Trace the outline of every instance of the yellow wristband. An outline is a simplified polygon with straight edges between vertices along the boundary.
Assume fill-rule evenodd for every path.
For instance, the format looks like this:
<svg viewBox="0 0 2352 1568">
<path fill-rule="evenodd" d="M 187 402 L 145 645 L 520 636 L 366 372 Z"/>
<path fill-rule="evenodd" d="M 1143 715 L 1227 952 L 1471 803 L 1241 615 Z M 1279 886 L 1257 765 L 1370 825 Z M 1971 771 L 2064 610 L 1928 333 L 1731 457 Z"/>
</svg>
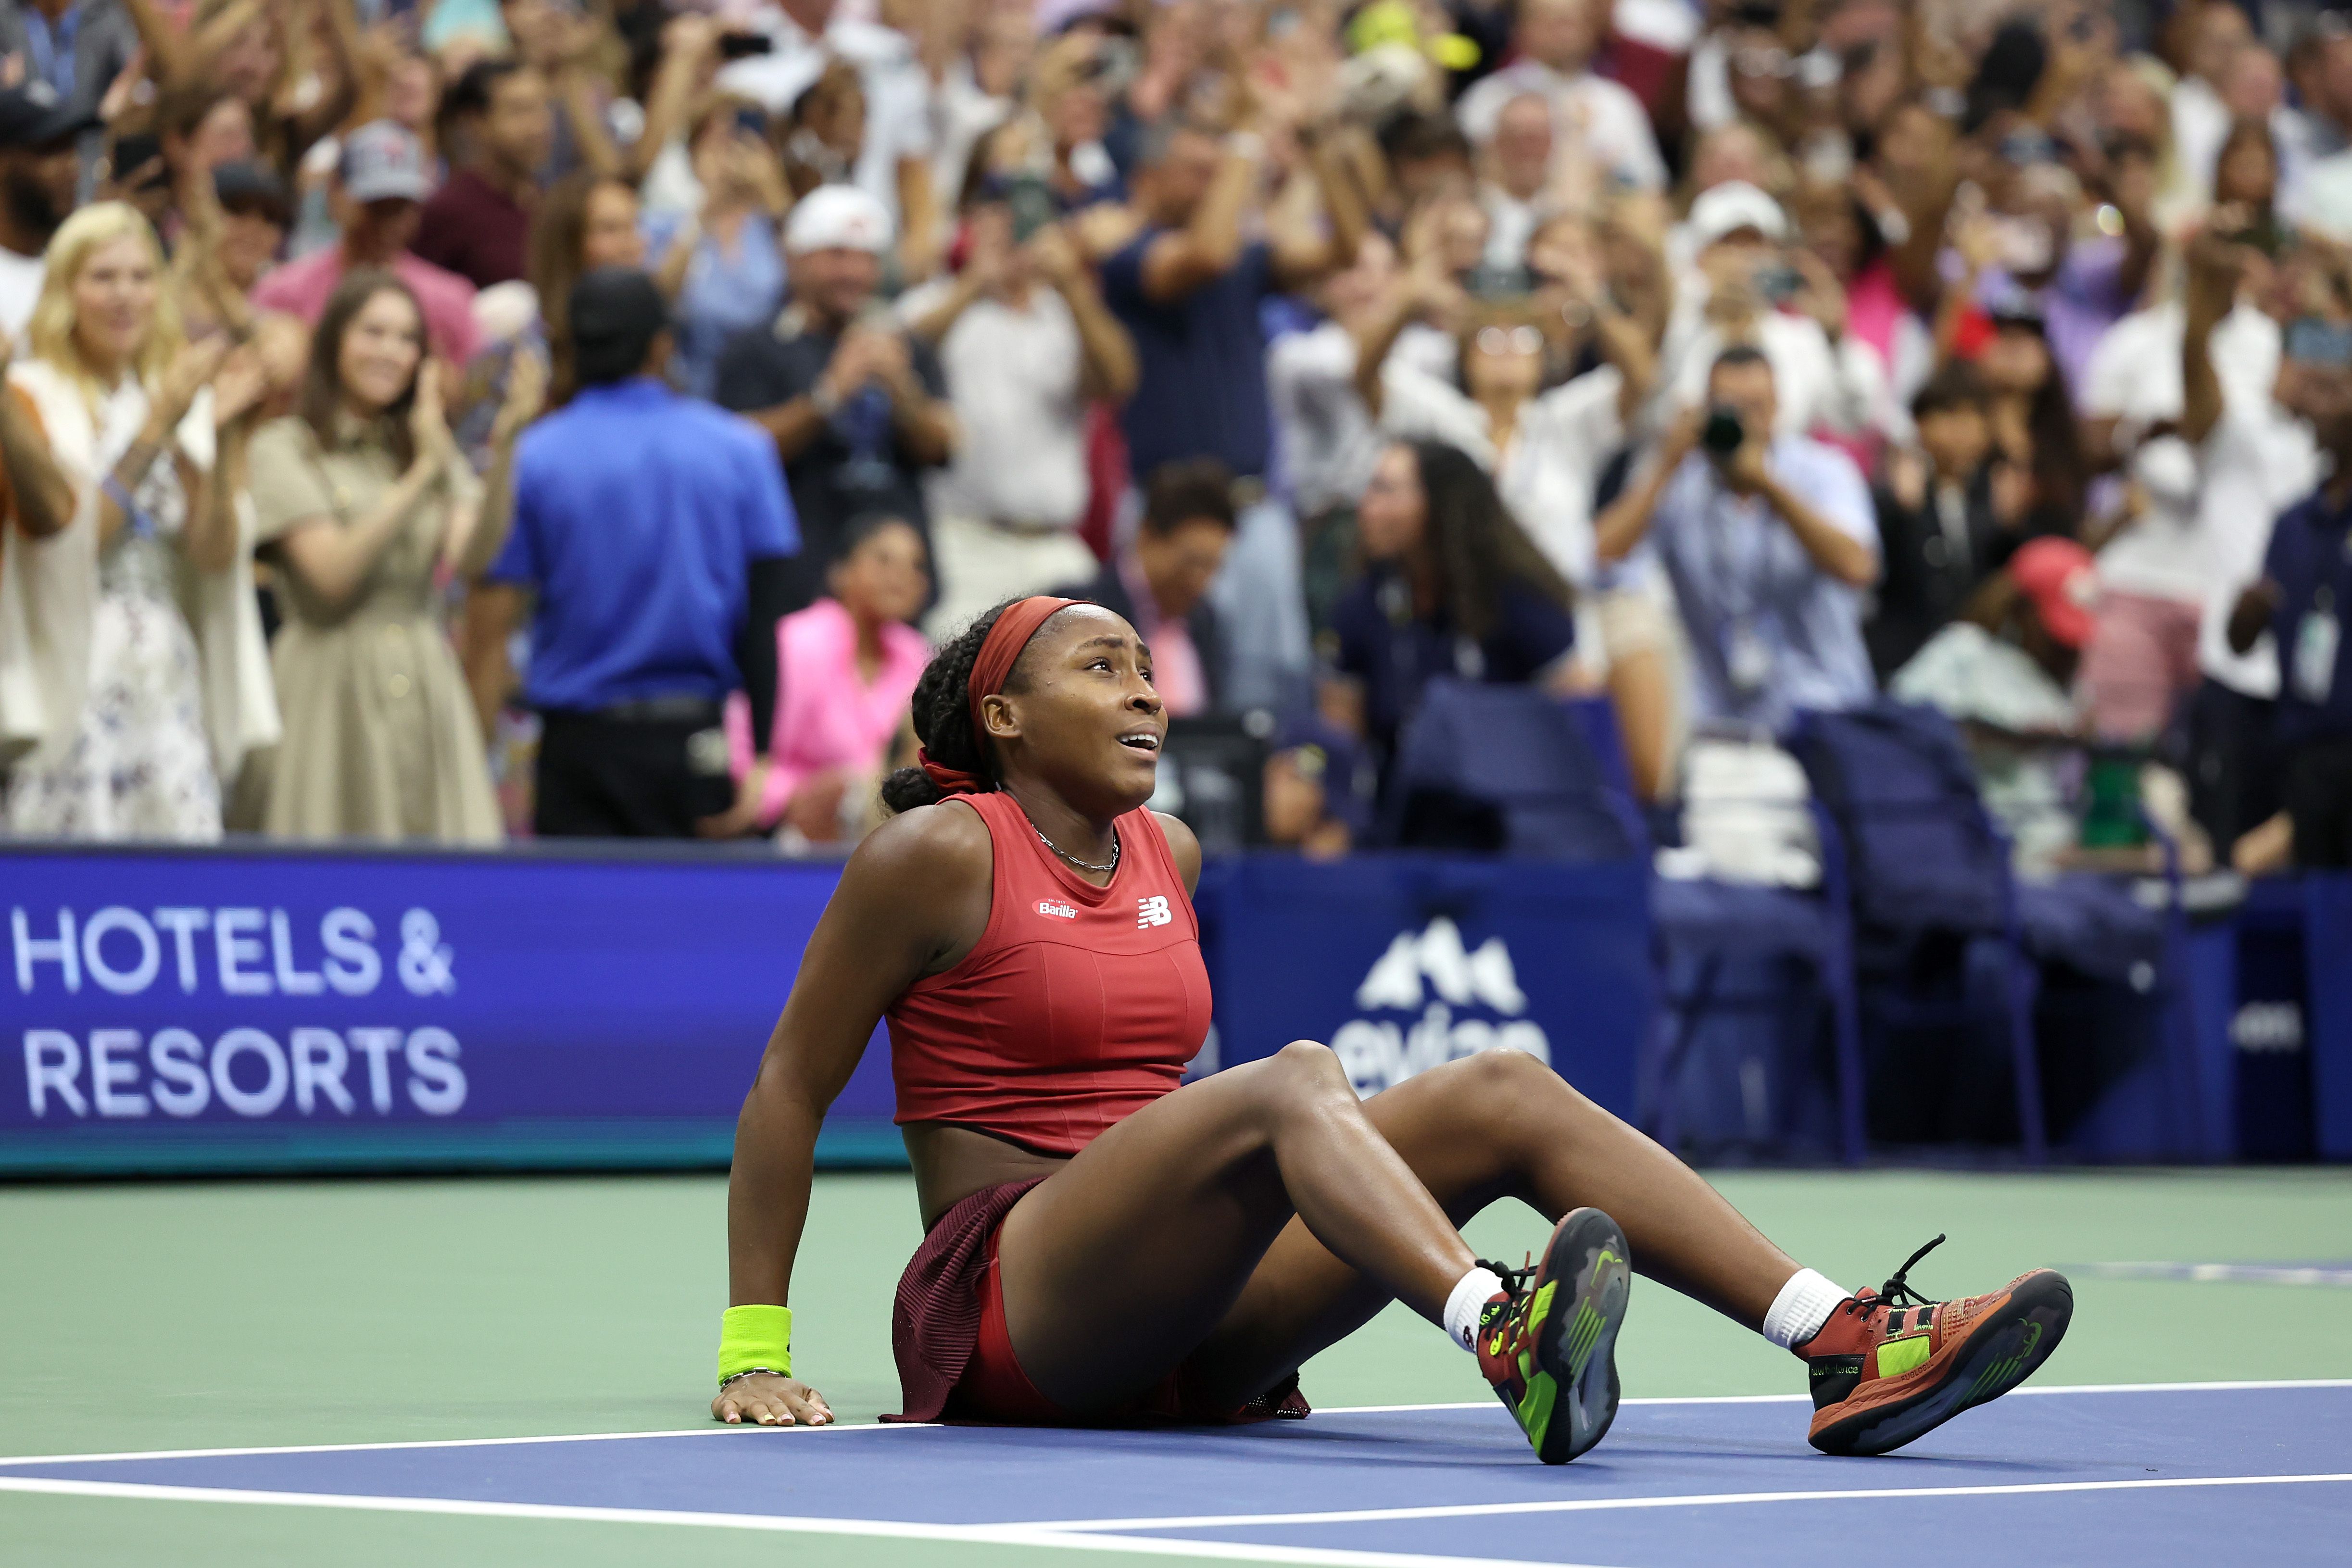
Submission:
<svg viewBox="0 0 2352 1568">
<path fill-rule="evenodd" d="M 777 1305 L 743 1305 L 728 1308 L 722 1315 L 721 1343 L 718 1361 L 718 1375 L 719 1382 L 750 1369 L 763 1368 L 789 1376 L 792 1310 Z"/>
</svg>

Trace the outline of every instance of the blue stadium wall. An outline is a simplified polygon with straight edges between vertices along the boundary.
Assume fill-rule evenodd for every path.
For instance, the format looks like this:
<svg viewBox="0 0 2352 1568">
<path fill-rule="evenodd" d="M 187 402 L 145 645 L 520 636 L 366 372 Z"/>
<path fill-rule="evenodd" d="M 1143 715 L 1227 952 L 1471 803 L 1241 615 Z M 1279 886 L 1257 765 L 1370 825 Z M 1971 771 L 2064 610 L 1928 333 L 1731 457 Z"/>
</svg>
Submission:
<svg viewBox="0 0 2352 1568">
<path fill-rule="evenodd" d="M 135 851 L 0 847 L 6 968 L 0 970 L 0 1176 L 326 1170 L 716 1166 L 728 1160 L 735 1115 L 838 869 L 751 853 L 530 850 L 482 853 L 290 850 Z M 1644 866 L 1531 864 L 1415 856 L 1364 857 L 1328 866 L 1259 855 L 1210 865 L 1198 897 L 1218 1021 L 1196 1071 L 1251 1060 L 1297 1038 L 1330 1042 L 1366 1093 L 1451 1057 L 1497 1048 L 1538 1053 L 1603 1105 L 1632 1112 L 1637 1053 L 1654 1016 Z M 2292 1044 L 2305 1059 L 2321 1156 L 2352 1158 L 2352 878 L 2288 892 L 2311 980 Z M 886 1040 L 878 1030 L 820 1138 L 819 1161 L 835 1167 L 898 1163 Z M 2278 1028 L 2251 1031 L 2236 1001 L 2238 946 L 2208 934 L 2198 1026 L 2218 1052 L 2278 1051 Z"/>
</svg>

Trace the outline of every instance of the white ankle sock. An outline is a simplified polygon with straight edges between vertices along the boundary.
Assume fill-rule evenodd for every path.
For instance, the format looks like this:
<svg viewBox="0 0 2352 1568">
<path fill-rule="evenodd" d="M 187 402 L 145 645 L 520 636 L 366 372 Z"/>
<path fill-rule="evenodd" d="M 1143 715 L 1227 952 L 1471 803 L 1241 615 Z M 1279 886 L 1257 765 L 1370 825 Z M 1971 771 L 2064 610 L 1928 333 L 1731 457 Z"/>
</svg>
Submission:
<svg viewBox="0 0 2352 1568">
<path fill-rule="evenodd" d="M 1809 1340 L 1823 1325 L 1836 1307 L 1852 1293 L 1810 1268 L 1799 1270 L 1782 1286 L 1768 1312 L 1761 1330 L 1766 1339 L 1786 1350 Z"/>
<path fill-rule="evenodd" d="M 1481 1314 L 1485 1304 L 1504 1289 L 1501 1280 L 1491 1270 L 1481 1266 L 1466 1272 L 1451 1291 L 1444 1311 L 1444 1322 L 1446 1333 L 1465 1350 L 1474 1349 Z"/>
</svg>

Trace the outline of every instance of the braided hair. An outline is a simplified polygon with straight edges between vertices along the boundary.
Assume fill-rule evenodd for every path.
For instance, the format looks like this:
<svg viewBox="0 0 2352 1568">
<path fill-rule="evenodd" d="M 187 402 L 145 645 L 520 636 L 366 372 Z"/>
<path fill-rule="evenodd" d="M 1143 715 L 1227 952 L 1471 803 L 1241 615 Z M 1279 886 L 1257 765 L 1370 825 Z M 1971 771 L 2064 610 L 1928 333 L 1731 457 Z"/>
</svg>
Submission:
<svg viewBox="0 0 2352 1568">
<path fill-rule="evenodd" d="M 970 706 L 970 680 L 982 648 L 1000 615 L 1016 601 L 1007 601 L 982 613 L 934 653 L 919 679 L 911 701 L 913 725 L 924 747 L 940 765 L 978 777 L 992 789 L 1000 785 L 1001 776 L 993 747 L 973 727 Z M 882 802 L 895 813 L 936 803 L 946 797 L 919 767 L 900 768 L 885 779 L 881 789 Z"/>
</svg>

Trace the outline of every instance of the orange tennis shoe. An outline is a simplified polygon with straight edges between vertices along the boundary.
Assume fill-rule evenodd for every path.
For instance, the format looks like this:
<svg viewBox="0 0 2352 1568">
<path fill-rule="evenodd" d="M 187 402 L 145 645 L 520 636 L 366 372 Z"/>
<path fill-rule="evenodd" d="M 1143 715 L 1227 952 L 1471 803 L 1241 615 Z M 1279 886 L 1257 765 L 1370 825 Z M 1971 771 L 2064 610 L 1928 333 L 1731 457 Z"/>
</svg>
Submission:
<svg viewBox="0 0 2352 1568">
<path fill-rule="evenodd" d="M 2039 1270 L 2021 1276 L 1996 1292 L 1941 1302 L 1920 1298 L 1906 1286 L 1907 1270 L 1947 1238 L 1940 1235 L 1917 1251 L 1878 1290 L 1864 1289 L 1835 1308 L 1829 1320 L 1799 1351 L 1807 1360 L 1815 1411 L 1808 1437 L 1814 1448 L 1833 1455 L 1876 1455 L 1902 1447 L 1969 1408 L 1985 1404 L 2019 1385 L 2046 1361 L 2066 1332 L 2074 1306 L 2069 1281 L 2055 1270 Z"/>
</svg>

